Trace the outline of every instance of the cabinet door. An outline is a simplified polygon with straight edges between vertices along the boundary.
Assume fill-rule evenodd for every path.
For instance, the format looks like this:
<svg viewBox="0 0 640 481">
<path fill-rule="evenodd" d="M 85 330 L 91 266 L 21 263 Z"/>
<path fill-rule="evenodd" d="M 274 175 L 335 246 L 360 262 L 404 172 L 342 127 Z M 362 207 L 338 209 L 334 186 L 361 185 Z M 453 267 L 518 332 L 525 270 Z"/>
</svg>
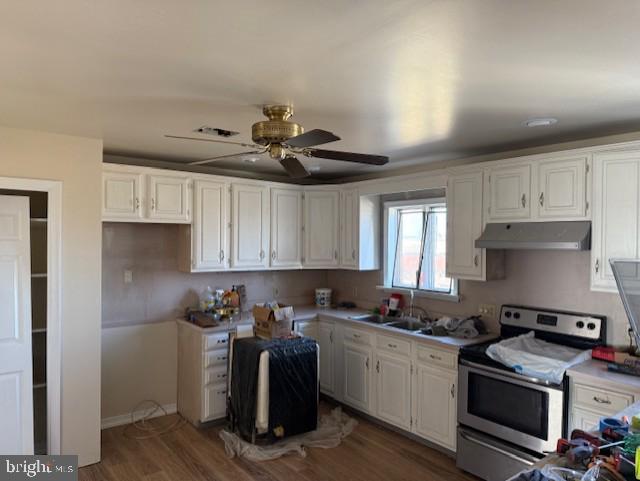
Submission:
<svg viewBox="0 0 640 481">
<path fill-rule="evenodd" d="M 335 390 L 334 363 L 334 351 L 333 347 L 334 337 L 334 324 L 321 321 L 318 324 L 318 342 L 320 350 L 320 388 L 323 393 L 328 394 L 333 394 Z"/>
<path fill-rule="evenodd" d="M 502 221 L 522 219 L 528 219 L 531 213 L 530 204 L 531 177 L 530 173 L 531 169 L 530 164 L 511 167 L 498 167 L 490 169 L 488 175 L 488 187 L 489 195 L 488 218 L 493 221 Z"/>
<path fill-rule="evenodd" d="M 344 355 L 344 402 L 356 408 L 366 412 L 370 407 L 370 379 L 371 349 L 354 345 L 346 342 L 343 349 Z"/>
<path fill-rule="evenodd" d="M 639 231 L 640 205 L 638 201 L 640 190 L 640 151 L 599 154 L 594 155 L 593 192 L 593 210 L 591 263 L 591 289 L 617 291 L 615 282 L 609 263 L 610 258 L 635 258 L 640 254 L 638 240 L 640 235 Z"/>
<path fill-rule="evenodd" d="M 218 182 L 196 181 L 194 189 L 194 219 L 192 229 L 193 252 L 192 267 L 196 270 L 218 270 L 225 269 L 227 265 L 227 256 L 228 250 L 227 246 L 228 232 L 227 228 L 228 210 L 228 184 Z"/>
<path fill-rule="evenodd" d="M 586 172 L 587 160 L 584 156 L 578 158 L 562 160 L 541 161 L 538 165 L 538 217 L 545 219 L 585 218 L 586 214 Z"/>
<path fill-rule="evenodd" d="M 302 194 L 301 190 L 273 188 L 271 192 L 271 245 L 270 266 L 275 267 L 300 267 L 302 263 Z"/>
<path fill-rule="evenodd" d="M 359 226 L 358 211 L 358 195 L 356 190 L 350 189 L 341 192 L 340 211 L 340 266 L 347 268 L 357 268 L 358 264 L 357 260 L 358 256 L 358 230 Z"/>
<path fill-rule="evenodd" d="M 268 193 L 267 188 L 255 185 L 232 184 L 232 268 L 262 268 L 268 266 L 267 252 L 268 248 L 269 223 Z"/>
<path fill-rule="evenodd" d="M 209 385 L 204 387 L 202 411 L 201 421 L 204 422 L 225 417 L 226 413 L 227 388 L 226 384 L 218 384 L 214 385 Z"/>
<path fill-rule="evenodd" d="M 456 278 L 480 280 L 485 280 L 485 269 L 484 250 L 475 247 L 475 240 L 482 234 L 483 224 L 482 220 L 483 172 L 475 172 L 450 176 L 447 188 L 447 275 Z"/>
<path fill-rule="evenodd" d="M 571 432 L 575 429 L 579 429 L 588 432 L 598 428 L 600 420 L 602 416 L 577 408 L 573 408 L 571 414 Z"/>
<path fill-rule="evenodd" d="M 445 447 L 455 450 L 457 408 L 456 407 L 456 390 L 457 374 L 453 372 L 437 369 L 419 362 L 416 366 L 415 393 L 414 397 L 416 409 L 414 431 L 419 435 Z"/>
<path fill-rule="evenodd" d="M 102 215 L 104 220 L 136 220 L 143 218 L 143 211 L 141 207 L 142 193 L 142 175 L 133 173 L 103 172 L 103 202 Z"/>
<path fill-rule="evenodd" d="M 377 416 L 385 421 L 407 430 L 411 428 L 411 364 L 408 358 L 377 353 L 376 358 L 376 396 Z"/>
<path fill-rule="evenodd" d="M 307 191 L 304 200 L 305 205 L 304 234 L 305 243 L 304 260 L 304 266 L 317 268 L 338 266 L 339 220 L 338 212 L 339 196 L 339 191 Z"/>
<path fill-rule="evenodd" d="M 148 191 L 147 195 L 148 217 L 151 219 L 161 221 L 169 221 L 175 223 L 186 223 L 190 222 L 191 212 L 189 205 L 189 179 L 181 177 L 177 177 L 153 175 L 148 175 Z"/>
</svg>

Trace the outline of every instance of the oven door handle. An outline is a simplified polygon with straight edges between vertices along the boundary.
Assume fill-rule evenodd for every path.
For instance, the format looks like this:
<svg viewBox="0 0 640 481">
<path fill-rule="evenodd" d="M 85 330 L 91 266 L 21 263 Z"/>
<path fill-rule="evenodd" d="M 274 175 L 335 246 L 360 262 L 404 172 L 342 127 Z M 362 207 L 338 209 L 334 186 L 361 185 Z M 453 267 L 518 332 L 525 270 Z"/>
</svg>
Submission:
<svg viewBox="0 0 640 481">
<path fill-rule="evenodd" d="M 533 466 L 534 462 L 530 460 L 517 455 L 517 454 L 508 451 L 499 447 L 483 441 L 475 437 L 469 436 L 464 430 L 459 430 L 459 435 L 464 439 L 470 442 L 475 443 L 490 450 L 494 451 L 505 456 L 517 461 L 525 464 L 529 466 Z"/>
<path fill-rule="evenodd" d="M 546 381 L 509 371 L 506 371 L 481 364 L 468 361 L 464 359 L 460 359 L 460 365 L 467 366 L 477 373 L 489 372 L 494 374 L 503 378 L 510 378 L 522 382 L 548 387 L 552 389 L 556 386 L 559 386 L 555 389 L 561 389 L 561 386 L 556 385 Z"/>
</svg>

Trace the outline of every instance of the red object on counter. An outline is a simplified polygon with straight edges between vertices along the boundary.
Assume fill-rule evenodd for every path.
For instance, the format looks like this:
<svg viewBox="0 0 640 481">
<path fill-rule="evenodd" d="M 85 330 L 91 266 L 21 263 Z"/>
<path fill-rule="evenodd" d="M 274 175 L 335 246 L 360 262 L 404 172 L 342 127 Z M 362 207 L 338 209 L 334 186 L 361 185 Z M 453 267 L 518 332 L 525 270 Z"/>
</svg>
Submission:
<svg viewBox="0 0 640 481">
<path fill-rule="evenodd" d="M 403 297 L 401 294 L 393 293 L 390 297 L 389 306 L 390 310 L 398 310 L 402 308 L 403 306 Z"/>
<path fill-rule="evenodd" d="M 592 358 L 595 359 L 610 362 L 615 362 L 615 350 L 613 347 L 603 346 L 599 346 L 592 349 Z"/>
</svg>

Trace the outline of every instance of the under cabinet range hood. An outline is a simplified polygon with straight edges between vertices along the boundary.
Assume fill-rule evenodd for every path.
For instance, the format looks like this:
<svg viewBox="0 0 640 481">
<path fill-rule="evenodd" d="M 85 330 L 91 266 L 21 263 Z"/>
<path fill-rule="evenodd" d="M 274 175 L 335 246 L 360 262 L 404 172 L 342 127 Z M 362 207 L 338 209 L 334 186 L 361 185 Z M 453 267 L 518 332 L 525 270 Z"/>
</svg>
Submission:
<svg viewBox="0 0 640 481">
<path fill-rule="evenodd" d="M 564 221 L 562 222 L 536 222 L 504 223 L 491 223 L 487 224 L 482 234 L 475 242 L 475 247 L 493 249 L 524 249 L 547 250 L 590 250 L 591 225 L 590 221 Z"/>
</svg>

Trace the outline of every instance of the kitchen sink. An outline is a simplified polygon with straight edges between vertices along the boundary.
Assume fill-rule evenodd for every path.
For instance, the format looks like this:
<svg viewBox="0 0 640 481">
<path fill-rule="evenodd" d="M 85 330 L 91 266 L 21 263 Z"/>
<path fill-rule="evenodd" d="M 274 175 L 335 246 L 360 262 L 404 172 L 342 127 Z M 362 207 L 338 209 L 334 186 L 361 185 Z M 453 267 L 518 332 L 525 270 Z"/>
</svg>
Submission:
<svg viewBox="0 0 640 481">
<path fill-rule="evenodd" d="M 358 321 L 367 322 L 375 324 L 384 324 L 389 322 L 389 318 L 376 314 L 365 314 L 363 315 L 351 316 L 350 319 Z"/>
<path fill-rule="evenodd" d="M 417 331 L 427 327 L 425 323 L 416 319 L 404 319 L 399 321 L 389 322 L 384 325 L 390 327 L 410 331 Z"/>
</svg>

